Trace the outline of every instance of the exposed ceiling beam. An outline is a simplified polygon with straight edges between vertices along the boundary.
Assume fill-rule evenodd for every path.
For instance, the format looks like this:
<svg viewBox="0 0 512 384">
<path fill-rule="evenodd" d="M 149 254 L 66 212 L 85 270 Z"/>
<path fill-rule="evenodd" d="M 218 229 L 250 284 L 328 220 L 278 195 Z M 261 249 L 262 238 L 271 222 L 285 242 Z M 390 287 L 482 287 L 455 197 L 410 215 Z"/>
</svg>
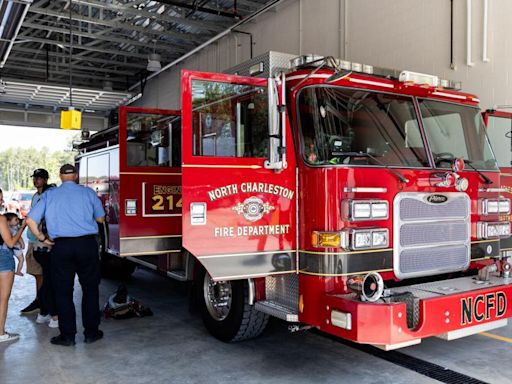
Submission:
<svg viewBox="0 0 512 384">
<path fill-rule="evenodd" d="M 129 63 L 120 61 L 110 60 L 102 58 L 90 57 L 89 56 L 81 58 L 81 61 L 91 62 L 91 63 L 111 65 L 123 67 L 140 68 L 146 68 L 147 64 L 146 60 L 142 61 L 139 63 L 132 61 Z M 15 45 L 12 52 L 17 52 L 30 53 L 38 55 L 46 55 L 46 50 L 41 50 L 21 47 L 20 45 Z M 51 51 L 48 52 L 49 57 L 66 58 L 66 59 L 70 56 L 67 54 Z"/>
<path fill-rule="evenodd" d="M 139 53 L 125 51 L 118 49 L 114 48 L 106 49 L 102 48 L 94 47 L 79 46 L 73 45 L 73 50 L 85 50 L 103 53 L 110 55 L 121 55 L 129 57 L 134 57 L 142 59 L 147 59 L 147 54 L 143 54 Z M 61 42 L 52 40 L 48 40 L 41 38 L 29 36 L 25 42 L 37 42 L 67 48 L 71 48 L 70 44 L 66 42 Z M 165 57 L 167 55 L 163 54 L 161 55 Z M 5 39 L 0 39 L 1 42 Z"/>
<path fill-rule="evenodd" d="M 72 66 L 73 70 L 82 70 L 94 72 L 101 72 L 127 76 L 133 76 L 138 70 L 129 71 L 117 69 L 108 68 L 97 66 L 88 66 L 73 64 Z M 28 65 L 32 63 L 37 64 L 44 66 L 47 64 L 46 60 L 38 59 L 16 56 L 11 56 L 9 63 L 17 62 L 21 65 Z M 67 61 L 66 62 L 58 61 L 49 61 L 48 65 L 51 71 L 52 68 L 57 69 L 59 66 L 61 71 L 68 68 L 69 65 Z M 29 66 L 27 70 L 31 70 Z"/>
<path fill-rule="evenodd" d="M 186 50 L 178 45 L 165 45 L 160 43 L 154 44 L 151 42 L 143 42 L 126 39 L 118 38 L 111 35 L 106 36 L 102 36 L 95 33 L 89 33 L 73 30 L 72 34 L 75 36 L 86 37 L 94 40 L 98 40 L 123 44 L 129 44 L 133 46 L 141 47 L 150 50 L 154 48 L 160 51 L 186 52 Z M 34 23 L 24 23 L 23 27 L 33 28 L 34 29 L 54 32 L 69 35 L 70 33 L 69 29 L 43 25 Z M 31 35 L 24 35 L 29 39 Z"/>
<path fill-rule="evenodd" d="M 118 3 L 108 3 L 97 0 L 73 0 L 73 3 L 84 4 L 114 12 L 123 12 L 140 17 L 145 17 L 173 24 L 183 25 L 203 30 L 217 32 L 224 29 L 225 25 L 222 23 L 206 20 L 195 20 L 189 19 L 146 11 L 130 5 L 122 5 Z"/>
<path fill-rule="evenodd" d="M 19 65 L 14 64 L 10 64 L 10 60 L 5 66 L 5 68 L 17 69 L 23 72 L 24 74 L 28 72 L 35 72 L 39 73 L 46 74 L 46 68 L 42 67 L 32 66 L 29 68 L 24 68 Z M 106 76 L 98 76 L 87 73 L 75 72 L 74 70 L 73 75 L 73 79 L 78 77 L 88 79 L 94 79 L 102 81 L 106 80 Z M 60 71 L 50 70 L 50 78 L 54 77 L 64 77 L 68 81 L 69 76 L 67 72 Z M 109 77 L 108 80 L 121 83 L 126 84 L 126 78 L 121 77 Z M 12 76 L 12 71 L 9 75 Z"/>
<path fill-rule="evenodd" d="M 231 12 L 228 12 L 224 9 L 220 9 L 210 8 L 202 6 L 186 3 L 180 1 L 172 0 L 156 0 L 160 3 L 163 3 L 169 5 L 176 6 L 181 8 L 193 10 L 197 12 L 201 12 L 215 15 L 230 18 L 236 18 L 236 19 L 240 18 L 240 14 Z"/>
<path fill-rule="evenodd" d="M 119 29 L 130 30 L 146 34 L 150 34 L 160 36 L 167 36 L 171 38 L 197 42 L 201 40 L 201 36 L 188 33 L 181 33 L 168 30 L 164 28 L 163 30 L 155 30 L 148 28 L 141 27 L 126 23 L 115 21 L 78 15 L 74 15 L 72 19 L 92 24 L 105 26 Z M 52 10 L 46 8 L 30 7 L 28 12 L 60 18 L 70 17 L 66 13 Z"/>
</svg>

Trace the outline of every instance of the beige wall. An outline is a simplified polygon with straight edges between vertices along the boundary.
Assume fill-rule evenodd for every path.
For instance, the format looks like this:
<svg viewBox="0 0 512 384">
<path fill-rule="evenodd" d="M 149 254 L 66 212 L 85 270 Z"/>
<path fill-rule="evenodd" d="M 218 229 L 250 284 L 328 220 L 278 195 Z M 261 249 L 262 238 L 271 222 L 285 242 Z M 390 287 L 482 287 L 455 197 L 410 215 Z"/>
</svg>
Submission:
<svg viewBox="0 0 512 384">
<path fill-rule="evenodd" d="M 466 0 L 454 0 L 454 57 L 455 69 L 450 69 L 450 0 L 287 0 L 277 7 L 240 28 L 254 34 L 254 56 L 270 50 L 292 53 L 313 53 L 343 57 L 349 60 L 375 65 L 435 74 L 445 78 L 462 81 L 464 90 L 479 95 L 482 108 L 512 103 L 511 79 L 512 75 L 512 30 L 510 23 L 512 0 L 489 0 L 488 63 L 482 61 L 483 0 L 473 0 L 472 67 L 466 66 Z M 166 71 L 147 83 L 144 97 L 136 104 L 150 107 L 179 108 L 179 73 L 182 68 L 210 71 L 221 71 L 249 58 L 249 36 L 237 34 L 230 34 L 177 66 Z"/>
</svg>

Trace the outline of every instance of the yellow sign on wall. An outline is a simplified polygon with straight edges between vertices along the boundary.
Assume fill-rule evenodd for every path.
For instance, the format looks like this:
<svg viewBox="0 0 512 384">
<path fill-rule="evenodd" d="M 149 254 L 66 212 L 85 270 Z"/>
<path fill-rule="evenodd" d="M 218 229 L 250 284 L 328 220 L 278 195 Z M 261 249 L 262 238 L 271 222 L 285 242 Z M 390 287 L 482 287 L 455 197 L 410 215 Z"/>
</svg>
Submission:
<svg viewBox="0 0 512 384">
<path fill-rule="evenodd" d="M 77 110 L 72 109 L 68 110 L 63 110 L 61 113 L 61 121 L 60 125 L 61 129 L 72 130 L 80 130 L 81 128 L 81 119 L 82 113 Z"/>
</svg>

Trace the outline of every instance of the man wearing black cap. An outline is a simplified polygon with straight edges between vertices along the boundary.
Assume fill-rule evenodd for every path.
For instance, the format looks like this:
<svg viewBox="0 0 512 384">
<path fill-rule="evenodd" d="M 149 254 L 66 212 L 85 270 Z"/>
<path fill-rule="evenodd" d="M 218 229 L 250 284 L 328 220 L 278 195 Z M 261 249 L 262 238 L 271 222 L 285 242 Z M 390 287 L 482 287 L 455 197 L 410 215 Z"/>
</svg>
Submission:
<svg viewBox="0 0 512 384">
<path fill-rule="evenodd" d="M 73 289 L 75 274 L 78 275 L 83 294 L 82 299 L 82 321 L 84 328 L 85 343 L 91 343 L 103 338 L 103 332 L 98 328 L 100 321 L 99 298 L 100 264 L 96 237 L 98 230 L 97 223 L 103 223 L 105 214 L 102 204 L 93 190 L 76 184 L 77 172 L 74 166 L 65 163 L 60 169 L 60 178 L 63 184 L 44 193 L 40 201 L 28 215 L 27 224 L 39 240 L 48 244 L 53 244 L 51 256 L 52 260 L 51 267 L 55 293 L 59 323 L 60 335 L 52 338 L 50 343 L 58 345 L 70 346 L 75 344 L 76 324 L 76 317 L 73 299 Z M 48 232 L 48 237 L 38 230 L 37 225 L 44 217 Z"/>
<path fill-rule="evenodd" d="M 28 241 L 29 239 L 26 257 L 26 271 L 36 279 L 36 298 L 26 307 L 21 310 L 21 314 L 30 314 L 39 311 L 39 315 L 47 315 L 44 308 L 40 312 L 40 302 L 39 298 L 40 292 L 43 282 L 43 273 L 41 265 L 36 260 L 33 253 L 35 245 L 39 245 L 37 239 L 29 229 L 27 233 Z M 31 176 L 32 178 L 33 184 L 37 191 L 32 198 L 31 205 L 31 210 L 40 199 L 42 194 L 48 187 L 49 173 L 44 169 L 40 168 L 35 170 Z"/>
</svg>

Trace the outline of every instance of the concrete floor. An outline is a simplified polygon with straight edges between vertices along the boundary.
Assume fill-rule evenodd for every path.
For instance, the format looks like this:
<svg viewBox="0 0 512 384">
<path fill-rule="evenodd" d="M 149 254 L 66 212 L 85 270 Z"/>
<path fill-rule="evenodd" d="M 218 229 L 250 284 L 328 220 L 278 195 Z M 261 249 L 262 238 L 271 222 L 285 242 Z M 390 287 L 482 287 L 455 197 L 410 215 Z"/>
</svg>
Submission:
<svg viewBox="0 0 512 384">
<path fill-rule="evenodd" d="M 0 346 L 0 384 L 71 383 L 138 383 L 325 383 L 355 382 L 359 384 L 396 383 L 437 383 L 434 380 L 311 332 L 288 333 L 284 322 L 273 321 L 265 333 L 255 340 L 234 344 L 225 344 L 210 337 L 197 316 L 189 313 L 186 291 L 182 285 L 139 268 L 127 284 L 129 293 L 153 309 L 154 316 L 140 319 L 116 320 L 104 320 L 101 327 L 105 332 L 105 339 L 90 345 L 84 344 L 82 334 L 77 335 L 77 345 L 73 347 L 52 346 L 48 340 L 59 331 L 35 323 L 35 315 L 21 317 L 18 311 L 33 299 L 34 281 L 31 277 L 16 278 L 9 309 L 8 329 L 22 334 L 18 341 Z M 512 358 L 512 325 L 492 333 L 507 337 L 509 342 L 478 335 L 461 340 L 449 342 L 436 339 L 426 340 L 421 344 L 401 351 L 490 383 L 512 384 L 510 365 Z M 103 280 L 100 289 L 102 303 L 117 287 L 117 281 Z M 77 288 L 75 296 L 78 303 L 81 293 Z"/>
</svg>

